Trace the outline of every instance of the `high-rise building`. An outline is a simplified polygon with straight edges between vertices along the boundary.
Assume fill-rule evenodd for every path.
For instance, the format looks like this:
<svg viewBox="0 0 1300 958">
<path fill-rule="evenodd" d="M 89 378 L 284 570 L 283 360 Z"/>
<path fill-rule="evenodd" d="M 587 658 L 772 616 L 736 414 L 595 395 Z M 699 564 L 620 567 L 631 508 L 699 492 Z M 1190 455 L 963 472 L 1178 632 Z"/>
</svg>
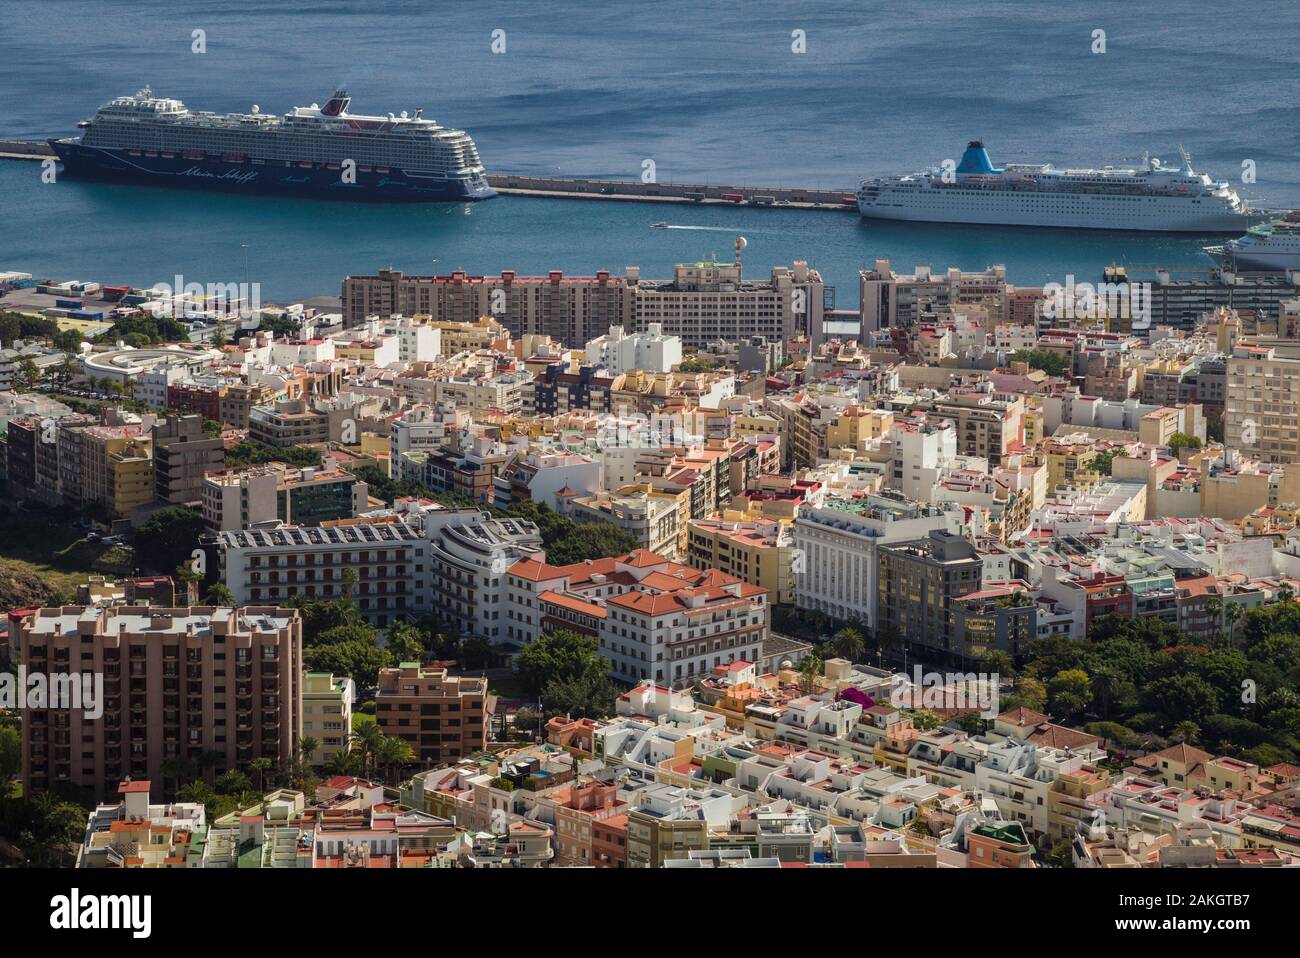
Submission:
<svg viewBox="0 0 1300 958">
<path fill-rule="evenodd" d="M 958 657 L 967 655 L 958 640 L 955 600 L 980 590 L 983 561 L 972 543 L 961 535 L 947 530 L 931 530 L 927 537 L 881 544 L 876 551 L 878 556 L 876 628 L 880 630 L 896 629 L 907 644 Z"/>
<path fill-rule="evenodd" d="M 122 779 L 160 779 L 175 774 L 168 766 L 173 760 L 195 762 L 211 752 L 219 756 L 216 772 L 245 767 L 254 759 L 265 758 L 280 766 L 290 763 L 301 728 L 302 627 L 298 611 L 270 606 L 231 608 L 195 607 L 71 607 L 39 609 L 11 616 L 18 657 L 31 675 L 91 677 L 91 694 L 77 697 L 27 709 L 22 726 L 22 779 L 26 795 L 62 784 L 90 789 L 98 799 L 115 794 Z M 102 698 L 95 702 L 94 679 L 102 676 Z"/>
<path fill-rule="evenodd" d="M 621 278 L 600 270 L 593 276 L 572 277 L 555 270 L 544 276 L 522 277 L 509 270 L 497 276 L 472 276 L 459 271 L 446 276 L 404 276 L 400 271 L 382 270 L 375 276 L 348 276 L 341 292 L 346 325 L 361 326 L 370 317 L 429 315 L 434 322 L 470 323 L 489 315 L 515 335 L 540 334 L 577 348 L 619 327 L 631 333 L 647 333 L 656 326 L 664 337 L 678 337 L 685 348 L 697 349 L 718 341 L 737 342 L 757 335 L 782 344 L 800 332 L 820 336 L 828 292 L 819 273 L 800 260 L 787 267 L 774 267 L 766 281 L 746 280 L 740 264 L 709 261 L 676 265 L 671 280 L 642 279 L 639 267 L 628 267 Z"/>
<path fill-rule="evenodd" d="M 207 472 L 220 469 L 224 462 L 224 444 L 220 437 L 209 437 L 204 430 L 204 417 L 198 414 L 169 415 L 154 424 L 152 431 L 154 465 L 154 497 L 162 502 L 176 505 L 202 500 L 204 478 Z"/>
<path fill-rule="evenodd" d="M 1300 459 L 1300 343 L 1285 341 L 1260 339 L 1237 343 L 1228 359 L 1224 424 L 1226 445 L 1243 453 L 1252 454 L 1272 462 L 1293 462 Z"/>
</svg>

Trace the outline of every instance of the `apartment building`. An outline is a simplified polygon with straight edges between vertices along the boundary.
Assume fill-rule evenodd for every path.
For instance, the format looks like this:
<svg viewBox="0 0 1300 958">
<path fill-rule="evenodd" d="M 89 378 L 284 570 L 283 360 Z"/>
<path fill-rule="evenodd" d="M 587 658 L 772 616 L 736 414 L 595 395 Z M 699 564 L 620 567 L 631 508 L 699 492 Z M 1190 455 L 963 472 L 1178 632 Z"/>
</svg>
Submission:
<svg viewBox="0 0 1300 958">
<path fill-rule="evenodd" d="M 427 766 L 455 761 L 487 748 L 491 716 L 495 709 L 495 697 L 489 694 L 486 679 L 481 677 L 450 676 L 446 668 L 405 663 L 398 667 L 380 670 L 375 719 L 384 735 L 400 737 L 411 745 L 418 763 Z"/>
<path fill-rule="evenodd" d="M 795 600 L 795 580 L 792 568 L 795 546 L 791 523 L 766 520 L 738 521 L 714 518 L 690 521 L 688 525 L 688 563 L 699 568 L 714 569 L 766 590 L 770 604 L 793 604 Z"/>
<path fill-rule="evenodd" d="M 983 561 L 974 546 L 962 535 L 944 530 L 931 530 L 927 537 L 880 544 L 878 551 L 876 626 L 881 629 L 895 629 L 909 645 L 963 658 L 970 654 L 958 641 L 955 600 L 980 590 Z"/>
<path fill-rule="evenodd" d="M 561 343 L 578 346 L 618 325 L 626 325 L 627 281 L 602 269 L 591 276 L 566 276 L 556 269 L 543 276 L 521 276 L 509 269 L 496 276 L 472 276 L 460 270 L 444 276 L 406 276 L 400 271 L 384 269 L 374 276 L 348 276 L 341 287 L 345 326 L 360 326 L 368 316 L 428 315 L 435 324 L 452 323 L 473 324 L 489 316 L 516 337 L 542 333 Z"/>
<path fill-rule="evenodd" d="M 1300 343 L 1286 341 L 1261 339 L 1238 343 L 1228 359 L 1224 425 L 1226 445 L 1243 453 L 1253 455 L 1270 462 L 1292 462 L 1300 459 Z"/>
<path fill-rule="evenodd" d="M 275 397 L 275 391 L 265 384 L 229 383 L 221 394 L 219 404 L 219 416 L 213 417 L 226 426 L 236 429 L 248 429 L 250 416 L 253 407 L 271 404 Z"/>
<path fill-rule="evenodd" d="M 1008 292 L 1015 289 L 1007 286 L 1005 266 L 994 266 L 982 272 L 964 272 L 952 267 L 942 273 L 933 273 L 929 266 L 918 266 L 912 275 L 901 275 L 892 270 L 889 259 L 876 260 L 873 269 L 859 271 L 861 321 L 864 332 L 916 325 L 958 304 L 972 304 L 986 307 L 993 326 L 1009 317 Z"/>
<path fill-rule="evenodd" d="M 443 525 L 430 543 L 430 597 L 443 618 L 457 626 L 463 634 L 485 638 L 495 643 L 507 638 L 505 581 L 507 570 L 517 562 L 528 559 L 541 548 L 542 540 L 537 526 L 525 519 L 481 519 L 474 521 Z"/>
<path fill-rule="evenodd" d="M 550 630 L 571 629 L 595 637 L 615 679 L 629 683 L 644 680 L 668 684 L 691 681 L 726 663 L 760 661 L 767 634 L 768 610 L 766 590 L 716 571 L 701 571 L 640 550 L 622 556 L 558 567 L 534 559 L 520 562 L 506 570 L 507 623 L 503 638 L 512 645 L 527 645 Z"/>
<path fill-rule="evenodd" d="M 271 404 L 252 407 L 248 415 L 249 438 L 260 443 L 278 448 L 285 448 L 346 440 L 344 423 L 352 421 L 353 441 L 360 434 L 355 422 L 357 414 L 355 409 L 331 400 L 308 398 L 274 400 Z"/>
<path fill-rule="evenodd" d="M 697 349 L 720 339 L 732 342 L 759 335 L 772 342 L 786 342 L 799 331 L 820 334 L 826 291 L 819 273 L 800 260 L 789 267 L 774 267 L 767 281 L 744 280 L 740 263 L 701 262 L 676 265 L 672 280 L 643 280 L 638 267 L 628 267 L 621 278 L 603 270 L 586 277 L 570 277 L 557 270 L 537 277 L 520 277 L 513 270 L 491 277 L 456 272 L 446 276 L 406 277 L 400 271 L 382 270 L 376 276 L 349 276 L 343 281 L 342 298 L 346 326 L 360 325 L 370 316 L 429 314 L 433 320 L 469 323 L 490 315 L 516 337 L 539 333 L 565 345 L 580 347 L 616 327 L 645 333 L 656 323 L 664 335 L 679 337 L 684 348 Z"/>
<path fill-rule="evenodd" d="M 119 516 L 127 516 L 134 508 L 151 502 L 154 497 L 154 467 L 150 440 L 140 425 L 120 426 L 91 426 L 75 431 L 80 447 L 80 490 L 79 505 L 103 505 Z"/>
<path fill-rule="evenodd" d="M 679 560 L 684 556 L 683 543 L 685 536 L 685 501 L 681 496 L 656 491 L 648 484 L 625 485 L 613 492 L 598 492 L 593 495 L 580 495 L 576 490 L 566 489 L 557 494 L 557 511 L 577 522 L 608 522 L 633 535 L 638 547 L 673 560 Z"/>
<path fill-rule="evenodd" d="M 635 370 L 667 373 L 683 361 L 682 338 L 675 336 L 665 336 L 661 324 L 651 322 L 644 333 L 627 333 L 622 326 L 611 327 L 608 333 L 587 342 L 584 350 L 587 362 L 594 366 L 602 367 L 615 376 Z"/>
<path fill-rule="evenodd" d="M 328 765 L 337 754 L 347 752 L 350 747 L 352 723 L 352 707 L 356 694 L 354 681 L 348 676 L 336 676 L 328 672 L 305 672 L 302 682 L 302 738 L 313 739 L 318 743 L 312 754 L 304 756 L 305 761 L 312 766 Z"/>
<path fill-rule="evenodd" d="M 416 611 L 432 611 L 430 544 L 422 527 L 399 521 L 338 524 L 315 527 L 286 526 L 278 528 L 222 532 L 217 537 L 223 581 L 240 603 L 284 602 L 294 597 L 332 599 L 351 593 L 361 615 L 381 628 Z M 343 573 L 348 569 L 356 578 L 350 586 Z"/>
<path fill-rule="evenodd" d="M 689 858 L 689 852 L 709 850 L 710 828 L 725 830 L 730 823 L 734 799 L 732 795 L 719 789 L 693 789 L 664 784 L 655 784 L 647 787 L 642 793 L 636 806 L 627 813 L 627 866 L 631 868 L 661 868 L 666 861 Z"/>
<path fill-rule="evenodd" d="M 220 436 L 208 437 L 204 430 L 204 416 L 196 414 L 170 415 L 152 425 L 154 496 L 158 501 L 169 504 L 182 504 L 200 501 L 203 497 L 204 478 L 208 472 L 220 469 L 224 462 L 224 445 Z"/>
<path fill-rule="evenodd" d="M 923 505 L 898 497 L 864 495 L 848 497 L 828 497 L 819 505 L 804 504 L 794 523 L 794 551 L 792 560 L 797 607 L 817 611 L 840 620 L 858 620 L 875 629 L 877 622 L 877 553 L 883 543 L 927 535 L 931 530 L 958 531 L 965 519 L 960 509 L 944 505 Z"/>
<path fill-rule="evenodd" d="M 234 531 L 254 525 L 278 520 L 287 524 L 310 526 L 334 520 L 351 518 L 368 509 L 368 486 L 350 473 L 339 468 L 333 459 L 326 457 L 321 467 L 294 468 L 281 463 L 276 463 L 211 473 L 204 477 L 201 488 L 202 511 L 208 527 L 216 531 Z"/>
<path fill-rule="evenodd" d="M 302 623 L 296 610 L 252 605 L 235 608 L 173 608 L 138 606 L 41 608 L 11 618 L 18 656 L 32 673 L 104 676 L 101 716 L 84 707 L 29 709 L 24 718 L 22 778 L 26 795 L 62 784 L 87 788 L 98 798 L 115 794 L 122 779 L 161 779 L 171 759 L 197 760 L 210 752 L 220 756 L 216 771 L 246 767 L 254 758 L 267 758 L 277 765 L 289 764 L 302 729 Z"/>
</svg>

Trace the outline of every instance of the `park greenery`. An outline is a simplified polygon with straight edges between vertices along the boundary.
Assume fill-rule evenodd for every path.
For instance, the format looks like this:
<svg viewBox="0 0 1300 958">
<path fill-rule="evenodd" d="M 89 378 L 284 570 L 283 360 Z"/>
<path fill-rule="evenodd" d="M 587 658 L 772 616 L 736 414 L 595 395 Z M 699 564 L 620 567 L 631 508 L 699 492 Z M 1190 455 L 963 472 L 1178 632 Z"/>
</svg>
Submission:
<svg viewBox="0 0 1300 958">
<path fill-rule="evenodd" d="M 1012 362 L 1026 362 L 1031 368 L 1043 371 L 1052 376 L 1061 376 L 1069 373 L 1071 366 L 1070 358 L 1058 352 L 1043 348 L 1032 348 L 1014 351 L 1010 358 Z"/>
</svg>

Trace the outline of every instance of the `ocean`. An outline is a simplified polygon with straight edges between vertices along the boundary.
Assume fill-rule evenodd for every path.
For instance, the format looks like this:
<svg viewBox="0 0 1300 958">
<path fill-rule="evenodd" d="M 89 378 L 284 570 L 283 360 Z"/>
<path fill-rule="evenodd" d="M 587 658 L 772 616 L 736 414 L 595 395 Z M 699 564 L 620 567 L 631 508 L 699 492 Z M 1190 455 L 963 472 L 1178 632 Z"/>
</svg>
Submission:
<svg viewBox="0 0 1300 958">
<path fill-rule="evenodd" d="M 959 155 L 967 139 L 982 138 L 996 160 L 1096 166 L 1139 162 L 1145 150 L 1169 160 L 1185 144 L 1197 164 L 1263 206 L 1300 206 L 1300 26 L 1281 3 L 1225 7 L 1207 2 L 1162 2 L 1159 17 L 1140 16 L 1129 3 L 853 4 L 572 3 L 286 2 L 109 2 L 85 0 L 6 0 L 0 43 L 5 95 L 0 101 L 0 138 L 68 135 L 105 100 L 147 85 L 196 109 L 284 111 L 349 87 L 356 113 L 414 110 L 471 132 L 490 171 L 637 178 L 650 158 L 661 181 L 852 189 L 862 176 L 921 168 Z M 472 206 L 393 206 L 251 197 L 76 182 L 40 183 L 39 163 L 0 162 L 0 270 L 125 283 L 257 281 L 266 302 L 337 293 L 342 276 L 389 266 L 411 272 L 591 272 L 637 265 L 647 277 L 667 277 L 674 262 L 730 257 L 734 236 L 746 236 L 745 275 L 758 278 L 798 257 L 819 269 L 843 308 L 857 305 L 857 270 L 888 257 L 896 268 L 1006 265 L 1014 283 L 1093 279 L 1113 260 L 1140 272 L 1162 265 L 1181 273 L 1208 268 L 1207 238 L 868 223 L 851 214 L 502 197 Z M 1239 183 L 1246 160 L 1253 161 L 1256 182 Z M 1096 30 L 1105 30 L 1105 53 L 1094 53 Z M 660 220 L 693 229 L 649 230 Z"/>
</svg>

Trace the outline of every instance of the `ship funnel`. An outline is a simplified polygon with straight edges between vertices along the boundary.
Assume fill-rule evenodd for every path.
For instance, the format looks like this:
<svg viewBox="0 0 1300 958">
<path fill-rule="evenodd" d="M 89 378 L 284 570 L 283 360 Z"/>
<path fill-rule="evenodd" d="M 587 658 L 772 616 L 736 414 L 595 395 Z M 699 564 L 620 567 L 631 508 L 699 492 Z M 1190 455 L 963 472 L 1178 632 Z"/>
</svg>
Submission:
<svg viewBox="0 0 1300 958">
<path fill-rule="evenodd" d="M 990 156 L 980 140 L 969 142 L 960 162 L 957 167 L 957 172 L 967 174 L 987 174 L 1001 171 L 993 167 Z"/>
<path fill-rule="evenodd" d="M 340 116 L 345 113 L 350 103 L 350 96 L 346 90 L 340 89 L 335 92 L 321 111 L 325 116 Z"/>
</svg>

